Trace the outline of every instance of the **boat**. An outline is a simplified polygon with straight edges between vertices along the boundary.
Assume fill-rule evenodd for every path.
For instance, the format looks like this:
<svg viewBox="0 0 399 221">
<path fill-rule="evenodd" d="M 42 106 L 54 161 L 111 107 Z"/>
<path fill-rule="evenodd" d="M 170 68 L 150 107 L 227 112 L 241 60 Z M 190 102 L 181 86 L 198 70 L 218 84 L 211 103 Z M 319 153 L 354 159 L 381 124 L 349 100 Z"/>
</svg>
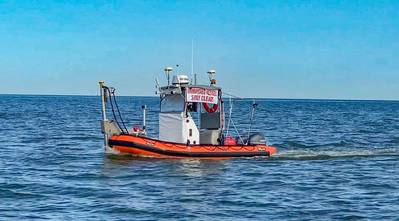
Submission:
<svg viewBox="0 0 399 221">
<path fill-rule="evenodd" d="M 115 88 L 106 86 L 103 80 L 99 82 L 102 108 L 102 119 L 101 124 L 104 141 L 105 152 L 111 154 L 127 154 L 139 157 L 166 158 L 189 158 L 212 159 L 225 159 L 241 157 L 269 157 L 277 152 L 277 148 L 267 144 L 265 136 L 259 132 L 255 133 L 251 131 L 252 121 L 255 111 L 256 103 L 252 105 L 251 121 L 249 129 L 248 136 L 244 137 L 236 130 L 238 137 L 230 136 L 230 125 L 235 126 L 231 117 L 232 105 L 230 105 L 229 117 L 226 127 L 224 105 L 224 98 L 221 88 L 216 85 L 216 70 L 207 71 L 210 80 L 209 85 L 200 85 L 196 83 L 196 75 L 193 82 L 187 75 L 180 74 L 174 75 L 171 82 L 170 78 L 173 68 L 168 67 L 164 69 L 168 83 L 164 86 L 160 86 L 157 79 L 156 83 L 157 93 L 160 97 L 159 118 L 159 135 L 157 138 L 148 136 L 146 122 L 147 106 L 143 104 L 142 109 L 143 122 L 141 126 L 130 128 L 126 127 L 115 96 Z M 112 112 L 112 119 L 108 119 L 108 114 Z"/>
</svg>

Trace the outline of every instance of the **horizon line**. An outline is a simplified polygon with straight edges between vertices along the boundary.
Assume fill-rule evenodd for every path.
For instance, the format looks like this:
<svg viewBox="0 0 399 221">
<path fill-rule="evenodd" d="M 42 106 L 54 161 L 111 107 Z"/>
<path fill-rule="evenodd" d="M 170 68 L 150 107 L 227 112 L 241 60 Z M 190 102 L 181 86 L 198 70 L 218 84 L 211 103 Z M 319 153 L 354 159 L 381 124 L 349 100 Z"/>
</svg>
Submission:
<svg viewBox="0 0 399 221">
<path fill-rule="evenodd" d="M 271 97 L 243 97 L 241 98 L 232 98 L 235 99 L 255 99 L 276 100 L 317 100 L 336 101 L 399 101 L 399 99 L 370 99 L 348 98 L 293 98 Z M 98 94 L 95 95 L 91 94 L 51 94 L 21 93 L 0 93 L 0 96 L 8 95 L 25 96 L 73 96 L 90 97 L 94 97 L 101 96 Z M 116 96 L 123 97 L 159 97 L 156 95 L 118 95 Z"/>
</svg>

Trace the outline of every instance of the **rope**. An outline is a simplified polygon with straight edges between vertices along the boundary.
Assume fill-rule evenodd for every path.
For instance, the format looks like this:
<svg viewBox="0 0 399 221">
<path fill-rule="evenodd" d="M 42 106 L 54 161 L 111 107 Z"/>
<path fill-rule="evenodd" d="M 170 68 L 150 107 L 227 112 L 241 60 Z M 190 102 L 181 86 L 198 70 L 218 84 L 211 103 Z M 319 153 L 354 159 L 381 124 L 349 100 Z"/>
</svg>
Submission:
<svg viewBox="0 0 399 221">
<path fill-rule="evenodd" d="M 114 95 L 115 96 L 113 92 L 111 92 L 110 88 L 104 86 L 104 87 L 108 93 L 109 94 L 109 98 L 111 106 L 111 110 L 113 115 L 114 120 L 118 126 L 118 127 L 122 129 L 122 133 L 126 134 L 128 133 L 125 125 L 124 124 L 124 129 L 127 131 L 123 131 L 123 129 L 120 124 L 116 116 L 115 110 L 112 99 L 112 95 Z M 119 109 L 118 106 L 117 108 L 120 115 Z M 120 117 L 122 120 L 121 116 Z M 117 107 L 117 104 L 116 105 Z"/>
<path fill-rule="evenodd" d="M 128 130 L 121 115 L 119 107 L 117 103 L 115 94 L 115 90 L 113 87 L 112 93 L 116 108 L 117 111 L 120 119 L 124 128 L 126 132 L 127 134 L 128 132 Z"/>
<path fill-rule="evenodd" d="M 231 120 L 233 126 L 238 136 L 242 143 L 243 145 L 244 143 L 244 142 L 238 131 L 238 130 L 233 120 Z"/>
<path fill-rule="evenodd" d="M 223 92 L 223 94 L 225 94 L 229 96 L 230 96 L 231 99 L 231 97 L 239 99 L 244 99 L 242 98 L 237 96 L 226 92 Z"/>
<path fill-rule="evenodd" d="M 229 135 L 229 131 L 230 123 L 231 119 L 232 111 L 233 106 L 231 96 L 229 99 L 229 107 L 230 105 L 229 110 L 229 117 L 227 125 L 226 134 L 226 136 Z"/>
<path fill-rule="evenodd" d="M 232 125 L 233 125 L 234 129 L 238 136 L 242 144 L 244 144 L 244 142 L 235 124 L 233 119 L 232 118 L 232 112 L 233 106 L 232 97 L 234 97 L 240 99 L 242 99 L 236 96 L 231 94 L 225 93 L 226 94 L 230 96 L 229 101 L 229 116 L 228 125 L 226 131 L 226 137 L 229 133 L 230 121 Z"/>
</svg>

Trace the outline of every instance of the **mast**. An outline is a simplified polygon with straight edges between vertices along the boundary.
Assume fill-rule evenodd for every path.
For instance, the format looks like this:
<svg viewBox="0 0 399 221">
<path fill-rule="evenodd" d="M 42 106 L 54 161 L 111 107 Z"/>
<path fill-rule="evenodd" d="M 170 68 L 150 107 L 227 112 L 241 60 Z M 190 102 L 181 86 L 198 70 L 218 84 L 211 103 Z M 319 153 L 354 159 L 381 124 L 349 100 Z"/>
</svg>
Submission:
<svg viewBox="0 0 399 221">
<path fill-rule="evenodd" d="M 196 85 L 197 85 L 197 74 L 194 73 L 194 41 L 192 38 L 191 47 L 191 76 L 192 76 L 194 80 L 193 84 Z"/>
<path fill-rule="evenodd" d="M 100 91 L 101 100 L 102 110 L 102 126 L 107 121 L 106 112 L 106 99 L 105 88 L 104 81 L 99 81 Z M 106 132 L 104 130 L 104 147 L 105 149 L 108 145 L 108 136 Z"/>
</svg>

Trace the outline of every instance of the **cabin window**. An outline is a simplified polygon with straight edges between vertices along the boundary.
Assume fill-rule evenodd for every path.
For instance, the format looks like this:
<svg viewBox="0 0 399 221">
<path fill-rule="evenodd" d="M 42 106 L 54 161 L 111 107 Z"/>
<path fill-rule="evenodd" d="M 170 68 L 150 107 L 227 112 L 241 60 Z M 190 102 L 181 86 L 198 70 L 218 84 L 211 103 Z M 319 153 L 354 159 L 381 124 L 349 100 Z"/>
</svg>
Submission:
<svg viewBox="0 0 399 221">
<path fill-rule="evenodd" d="M 161 112 L 165 113 L 166 112 L 183 112 L 184 110 L 184 103 L 185 103 L 184 99 L 185 98 L 180 95 L 168 95 L 162 99 L 161 104 Z"/>
</svg>

